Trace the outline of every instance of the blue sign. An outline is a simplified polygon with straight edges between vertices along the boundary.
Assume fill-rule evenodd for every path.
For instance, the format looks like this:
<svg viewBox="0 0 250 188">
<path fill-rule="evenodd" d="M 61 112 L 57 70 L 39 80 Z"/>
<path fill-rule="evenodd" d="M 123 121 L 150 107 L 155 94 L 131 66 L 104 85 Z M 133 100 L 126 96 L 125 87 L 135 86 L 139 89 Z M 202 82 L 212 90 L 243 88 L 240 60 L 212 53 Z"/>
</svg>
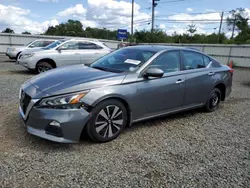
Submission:
<svg viewBox="0 0 250 188">
<path fill-rule="evenodd" d="M 127 39 L 128 35 L 127 34 L 127 30 L 125 29 L 118 29 L 117 34 L 117 38 L 120 39 Z"/>
</svg>

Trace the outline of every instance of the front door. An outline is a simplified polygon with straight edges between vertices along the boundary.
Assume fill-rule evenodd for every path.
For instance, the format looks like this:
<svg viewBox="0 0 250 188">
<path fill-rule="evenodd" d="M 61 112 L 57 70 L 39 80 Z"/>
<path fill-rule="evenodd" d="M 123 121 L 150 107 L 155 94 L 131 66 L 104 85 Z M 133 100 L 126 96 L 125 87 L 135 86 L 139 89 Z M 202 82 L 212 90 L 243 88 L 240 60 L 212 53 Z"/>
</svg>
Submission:
<svg viewBox="0 0 250 188">
<path fill-rule="evenodd" d="M 58 47 L 57 54 L 57 58 L 56 56 L 57 61 L 57 65 L 58 67 L 68 65 L 80 64 L 81 62 L 81 60 L 78 46 L 78 42 L 76 41 L 71 41 L 64 43 L 62 46 Z"/>
<path fill-rule="evenodd" d="M 145 108 L 146 114 L 140 114 L 143 116 L 150 116 L 156 114 L 162 113 L 176 109 L 180 108 L 182 106 L 184 97 L 185 89 L 185 76 L 181 70 L 180 72 L 180 53 L 179 50 L 169 51 L 162 54 L 155 59 L 148 67 L 155 67 L 162 69 L 164 73 L 163 77 L 159 78 L 139 78 L 137 85 L 138 101 L 142 101 L 140 103 L 142 108 Z"/>
</svg>

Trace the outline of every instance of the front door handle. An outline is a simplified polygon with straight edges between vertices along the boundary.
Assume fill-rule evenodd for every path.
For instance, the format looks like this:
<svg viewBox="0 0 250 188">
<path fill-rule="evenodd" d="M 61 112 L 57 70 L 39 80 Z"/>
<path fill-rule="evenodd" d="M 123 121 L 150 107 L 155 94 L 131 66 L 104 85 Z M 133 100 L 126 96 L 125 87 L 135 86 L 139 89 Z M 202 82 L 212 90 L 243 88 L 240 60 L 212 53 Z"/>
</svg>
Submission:
<svg viewBox="0 0 250 188">
<path fill-rule="evenodd" d="M 80 55 L 80 53 L 75 53 L 75 55 Z"/>
<path fill-rule="evenodd" d="M 174 83 L 178 84 L 182 83 L 186 80 L 180 79 L 179 79 Z"/>
<path fill-rule="evenodd" d="M 208 75 L 211 76 L 215 74 L 214 72 L 209 72 Z"/>
</svg>

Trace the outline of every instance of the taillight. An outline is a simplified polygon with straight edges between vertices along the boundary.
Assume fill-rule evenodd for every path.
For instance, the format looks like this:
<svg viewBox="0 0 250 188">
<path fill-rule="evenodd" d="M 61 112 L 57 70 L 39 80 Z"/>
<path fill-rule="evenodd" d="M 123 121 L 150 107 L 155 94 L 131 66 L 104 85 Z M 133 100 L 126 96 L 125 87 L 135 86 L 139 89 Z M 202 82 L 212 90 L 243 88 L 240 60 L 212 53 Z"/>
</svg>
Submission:
<svg viewBox="0 0 250 188">
<path fill-rule="evenodd" d="M 234 72 L 234 69 L 229 69 L 229 72 L 232 73 Z"/>
</svg>

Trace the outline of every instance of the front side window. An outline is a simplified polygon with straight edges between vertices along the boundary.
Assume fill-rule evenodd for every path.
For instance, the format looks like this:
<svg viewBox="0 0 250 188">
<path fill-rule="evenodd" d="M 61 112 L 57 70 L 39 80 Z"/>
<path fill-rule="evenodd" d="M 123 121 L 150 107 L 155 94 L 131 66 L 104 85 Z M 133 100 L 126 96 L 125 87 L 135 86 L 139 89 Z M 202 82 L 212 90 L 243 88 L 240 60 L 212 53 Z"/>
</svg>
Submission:
<svg viewBox="0 0 250 188">
<path fill-rule="evenodd" d="M 42 49 L 51 49 L 61 44 L 63 42 L 61 41 L 56 41 L 52 43 L 51 43 Z"/>
<path fill-rule="evenodd" d="M 150 64 L 150 68 L 159 68 L 165 72 L 163 73 L 175 72 L 180 70 L 180 55 L 179 51 L 169 51 L 171 52 L 167 52 L 163 54 L 162 54 L 158 57 Z"/>
<path fill-rule="evenodd" d="M 45 47 L 43 46 L 44 42 L 45 41 L 36 41 L 32 43 L 28 46 L 32 48 L 37 47 Z"/>
<path fill-rule="evenodd" d="M 89 42 L 79 42 L 79 49 L 100 49 L 103 48 L 93 43 Z"/>
<path fill-rule="evenodd" d="M 60 46 L 59 49 L 64 50 L 78 50 L 79 49 L 78 42 L 76 41 L 70 41 L 68 42 L 67 42 Z"/>
<path fill-rule="evenodd" d="M 187 70 L 192 69 L 205 68 L 205 64 L 204 64 L 202 55 L 198 53 L 187 51 L 183 51 L 184 69 Z"/>
<path fill-rule="evenodd" d="M 119 50 L 117 50 L 109 54 L 104 56 L 91 65 L 92 69 L 93 68 L 110 71 L 119 72 L 131 72 L 136 70 L 148 60 L 149 58 L 153 56 L 156 52 L 151 51 L 147 50 L 132 48 L 123 48 Z"/>
</svg>

